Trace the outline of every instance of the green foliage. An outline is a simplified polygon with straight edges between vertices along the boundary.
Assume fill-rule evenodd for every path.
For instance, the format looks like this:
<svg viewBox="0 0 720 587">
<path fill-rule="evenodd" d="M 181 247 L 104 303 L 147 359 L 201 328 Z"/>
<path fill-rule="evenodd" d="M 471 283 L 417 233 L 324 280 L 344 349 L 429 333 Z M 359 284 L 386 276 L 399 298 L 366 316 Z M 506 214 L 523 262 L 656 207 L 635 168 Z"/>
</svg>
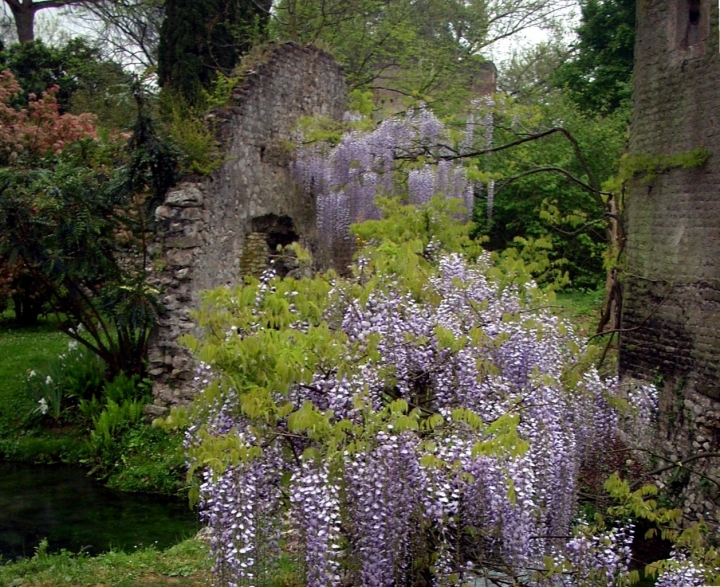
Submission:
<svg viewBox="0 0 720 587">
<path fill-rule="evenodd" d="M 82 462 L 90 456 L 85 435 L 76 430 L 50 430 L 33 429 L 21 431 L 21 435 L 10 438 L 0 436 L 0 455 L 4 459 L 38 464 L 43 463 L 51 464 L 60 463 L 77 464 Z"/>
<path fill-rule="evenodd" d="M 102 395 L 80 403 L 79 409 L 85 417 L 92 421 L 92 428 L 89 434 L 88 447 L 92 457 L 88 462 L 93 462 L 95 474 L 107 479 L 108 486 L 127 491 L 156 492 L 166 494 L 181 494 L 186 488 L 184 483 L 185 461 L 182 445 L 182 435 L 169 433 L 143 424 L 144 407 L 150 400 L 151 382 L 121 373 L 104 386 Z"/>
<path fill-rule="evenodd" d="M 144 96 L 137 91 L 138 117 L 126 147 L 89 140 L 72 144 L 57 156 L 47 160 L 43 168 L 0 168 L 0 253 L 11 260 L 22 259 L 38 286 L 46 290 L 60 327 L 73 338 L 102 358 L 113 376 L 120 372 L 143 373 L 148 336 L 156 320 L 155 290 L 147 285 L 147 245 L 154 229 L 153 211 L 177 176 L 177 151 L 160 138 L 146 109 Z"/>
<path fill-rule="evenodd" d="M 626 141 L 626 113 L 621 110 L 607 116 L 585 115 L 559 93 L 548 94 L 541 104 L 525 105 L 509 100 L 499 102 L 496 117 L 495 144 L 501 144 L 557 126 L 562 126 L 575 138 L 588 166 L 587 171 L 578 159 L 572 144 L 560 132 L 494 155 L 488 162 L 480 162 L 497 178 L 492 223 L 487 222 L 484 209 L 477 207 L 476 221 L 480 227 L 487 227 L 490 250 L 522 249 L 527 242 L 538 241 L 552 247 L 547 249 L 548 270 L 567 272 L 571 282 L 570 288 L 596 290 L 605 279 L 604 261 L 607 242 L 604 206 L 598 194 L 584 188 L 557 171 L 534 173 L 537 169 L 548 168 L 563 169 L 582 181 L 599 189 L 602 184 L 618 173 L 618 163 Z M 507 178 L 521 177 L 507 183 Z"/>
<path fill-rule="evenodd" d="M 39 367 L 28 374 L 26 382 L 29 394 L 40 404 L 36 410 L 53 418 L 56 422 L 60 422 L 63 412 L 72 407 L 73 403 L 87 399 L 99 392 L 105 381 L 106 367 L 102 359 L 84 347 L 79 347 L 76 341 L 71 341 L 66 352 L 60 354 L 43 368 Z"/>
<path fill-rule="evenodd" d="M 712 153 L 702 148 L 697 148 L 690 151 L 670 155 L 662 154 L 624 154 L 621 160 L 619 173 L 617 177 L 611 179 L 607 186 L 611 189 L 617 189 L 617 185 L 632 178 L 636 178 L 643 183 L 649 183 L 658 175 L 665 173 L 673 169 L 689 169 L 703 166 Z"/>
<path fill-rule="evenodd" d="M 179 151 L 179 167 L 182 175 L 188 174 L 209 175 L 223 162 L 215 132 L 205 116 L 210 107 L 220 101 L 217 97 L 223 94 L 206 94 L 205 98 L 198 98 L 199 106 L 191 107 L 178 92 L 170 90 L 162 90 L 160 107 L 163 114 L 163 122 L 164 128 L 170 139 Z M 237 79 L 221 76 L 217 79 L 230 80 Z"/>
<path fill-rule="evenodd" d="M 125 373 L 119 373 L 112 381 L 105 384 L 103 388 L 102 394 L 105 399 L 115 402 L 119 404 L 127 400 L 136 400 L 144 398 L 150 395 L 150 390 L 152 386 L 152 382 L 147 378 L 141 382 L 138 375 L 127 376 Z"/>
<path fill-rule="evenodd" d="M 21 44 L 16 44 L 0 51 L 0 69 L 12 71 L 24 91 L 15 105 L 23 107 L 27 106 L 28 95 L 32 93 L 39 96 L 53 86 L 60 86 L 57 98 L 62 112 L 70 112 L 73 98 L 78 91 L 97 92 L 105 89 L 104 84 L 120 83 L 125 80 L 125 75 L 120 65 L 103 60 L 101 50 L 89 44 L 83 38 L 75 38 L 60 46 L 47 46 L 40 39 Z"/>
<path fill-rule="evenodd" d="M 49 375 L 37 377 L 33 370 L 29 375 L 27 383 L 29 392 L 37 399 L 38 405 L 35 410 L 43 415 L 47 414 L 59 424 L 63 409 L 63 387 Z"/>
<path fill-rule="evenodd" d="M 75 462 L 87 455 L 81 434 L 71 435 L 61 435 L 57 429 L 44 430 L 37 427 L 41 421 L 36 398 L 29 394 L 26 382 L 30 367 L 46 364 L 67 348 L 68 338 L 43 321 L 38 325 L 31 328 L 11 329 L 0 322 L 0 372 L 0 458 L 36 462 L 60 461 Z"/>
<path fill-rule="evenodd" d="M 397 111 L 420 101 L 430 104 L 437 113 L 448 114 L 474 97 L 472 88 L 479 72 L 488 66 L 479 51 L 488 41 L 488 4 L 482 0 L 463 2 L 456 0 L 358 0 L 350 2 L 343 0 L 282 0 L 273 7 L 277 16 L 271 24 L 271 35 L 280 40 L 288 39 L 300 43 L 315 43 L 332 53 L 345 68 L 351 89 L 381 91 L 379 107 Z"/>
<path fill-rule="evenodd" d="M 120 404 L 108 399 L 102 412 L 93 419 L 94 428 L 90 433 L 90 445 L 93 451 L 101 456 L 112 448 L 116 438 L 124 430 L 141 421 L 143 414 L 144 402 L 140 400 L 124 400 Z"/>
<path fill-rule="evenodd" d="M 715 584 L 719 577 L 717 570 L 720 563 L 720 553 L 709 538 L 707 527 L 703 521 L 689 523 L 682 520 L 682 510 L 664 507 L 661 503 L 658 488 L 654 485 L 645 485 L 635 489 L 616 473 L 608 478 L 604 485 L 605 490 L 614 504 L 607 508 L 606 516 L 596 512 L 593 522 L 581 530 L 588 536 L 595 535 L 618 520 L 633 520 L 635 524 L 647 528 L 644 538 L 658 537 L 672 543 L 674 549 L 687 557 L 704 575 L 704 584 Z M 643 574 L 648 578 L 656 578 L 660 572 L 675 569 L 678 562 L 671 560 L 661 560 L 647 565 Z M 640 579 L 640 574 L 635 571 L 629 578 L 631 582 L 622 585 L 636 584 Z"/>
<path fill-rule="evenodd" d="M 58 554 L 49 554 L 39 549 L 35 556 L 13 563 L 0 565 L 0 585 L 14 586 L 33 585 L 37 587 L 91 587 L 101 584 L 110 587 L 162 587 L 172 584 L 181 587 L 202 587 L 207 585 L 208 565 L 208 555 L 205 544 L 191 538 L 163 552 L 150 548 L 137 550 L 131 553 L 111 552 L 92 557 L 74 554 L 64 551 Z"/>
<path fill-rule="evenodd" d="M 178 178 L 178 161 L 180 154 L 177 148 L 162 137 L 159 133 L 148 103 L 149 96 L 138 80 L 133 87 L 133 94 L 137 108 L 137 115 L 132 127 L 132 133 L 126 147 L 127 163 L 117 168 L 111 185 L 113 189 L 112 195 L 127 206 L 130 200 L 142 195 L 149 196 L 140 200 L 140 209 L 136 211 L 138 223 L 147 223 L 158 204 L 162 202 L 168 189 L 174 185 Z"/>
<path fill-rule="evenodd" d="M 105 459 L 103 470 L 108 473 L 106 483 L 109 487 L 125 491 L 137 491 L 159 493 L 166 495 L 186 495 L 187 487 L 185 481 L 186 467 L 182 433 L 172 433 L 146 425 L 136 425 L 117 437 L 109 457 Z"/>
<path fill-rule="evenodd" d="M 572 100 L 585 112 L 607 114 L 627 106 L 631 96 L 634 47 L 635 37 L 636 0 L 583 0 L 581 4 L 582 18 L 578 31 L 577 56 L 560 67 L 554 77 L 554 83 L 567 89 Z"/>
<path fill-rule="evenodd" d="M 165 17 L 161 30 L 158 54 L 158 75 L 160 87 L 168 87 L 179 93 L 188 104 L 195 107 L 204 90 L 211 89 L 218 73 L 230 75 L 237 64 L 240 56 L 259 40 L 264 38 L 269 12 L 252 0 L 210 0 L 200 3 L 194 0 L 167 0 L 164 5 Z"/>
<path fill-rule="evenodd" d="M 386 243 L 388 249 L 368 249 L 369 253 L 381 256 L 392 252 L 391 245 L 406 246 L 417 253 L 421 253 L 432 242 L 440 243 L 445 251 L 461 253 L 470 258 L 476 258 L 482 250 L 480 242 L 470 236 L 472 225 L 452 220 L 453 216 L 459 216 L 463 211 L 463 204 L 458 200 L 448 200 L 435 196 L 428 206 L 420 207 L 404 204 L 397 199 L 384 197 L 377 198 L 376 203 L 382 215 L 382 220 L 372 220 L 353 225 L 352 231 L 358 238 L 361 245 L 375 243 Z"/>
<path fill-rule="evenodd" d="M 109 486 L 126 491 L 139 491 L 178 495 L 186 491 L 184 458 L 181 434 L 173 434 L 145 425 L 136 417 L 142 406 L 149 401 L 150 390 L 149 381 L 121 374 L 111 381 L 105 380 L 102 362 L 92 353 L 79 347 L 68 351 L 68 338 L 48 324 L 22 329 L 8 329 L 0 322 L 0 396 L 0 458 L 35 463 L 77 463 L 93 464 L 96 476 L 103 476 Z M 115 422 L 112 438 L 98 455 L 90 444 L 88 426 L 93 427 L 93 421 L 112 428 L 111 416 L 103 415 L 108 397 L 120 408 L 124 402 L 135 402 L 134 413 L 124 424 Z M 43 389 L 48 374 L 52 379 L 52 391 L 59 393 L 61 410 L 59 422 L 49 413 L 43 416 L 38 409 L 38 401 L 48 393 L 34 395 L 30 388 Z M 99 442 L 103 433 L 99 430 L 96 434 Z"/>
</svg>

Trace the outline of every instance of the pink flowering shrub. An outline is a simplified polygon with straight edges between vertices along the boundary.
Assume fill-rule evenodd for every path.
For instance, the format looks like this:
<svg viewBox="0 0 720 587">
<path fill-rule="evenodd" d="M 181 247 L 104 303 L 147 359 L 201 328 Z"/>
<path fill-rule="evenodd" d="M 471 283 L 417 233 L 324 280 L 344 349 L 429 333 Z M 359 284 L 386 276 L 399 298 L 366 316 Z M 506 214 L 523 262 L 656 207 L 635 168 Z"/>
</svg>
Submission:
<svg viewBox="0 0 720 587">
<path fill-rule="evenodd" d="M 0 76 L 0 158 L 5 164 L 22 165 L 52 154 L 59 154 L 68 143 L 86 138 L 96 138 L 96 128 L 94 124 L 94 116 L 90 114 L 75 115 L 71 114 L 60 114 L 59 106 L 55 97 L 59 89 L 56 85 L 38 97 L 31 93 L 27 108 L 17 110 L 11 104 L 12 98 L 23 91 L 11 71 L 1 71 Z"/>
</svg>

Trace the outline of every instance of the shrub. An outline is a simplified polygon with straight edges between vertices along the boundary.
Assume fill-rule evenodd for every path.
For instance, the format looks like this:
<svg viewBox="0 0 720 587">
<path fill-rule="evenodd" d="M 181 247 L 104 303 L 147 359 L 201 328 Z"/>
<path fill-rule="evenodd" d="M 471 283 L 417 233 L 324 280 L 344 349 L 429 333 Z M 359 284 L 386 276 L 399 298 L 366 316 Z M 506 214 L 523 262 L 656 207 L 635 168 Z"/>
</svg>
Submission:
<svg viewBox="0 0 720 587">
<path fill-rule="evenodd" d="M 108 400 L 104 409 L 93 419 L 94 429 L 90 434 L 90 445 L 94 452 L 101 456 L 110 450 L 117 436 L 123 431 L 142 420 L 145 402 L 141 400 L 126 400 L 119 404 L 112 400 Z"/>
<path fill-rule="evenodd" d="M 128 376 L 124 373 L 120 373 L 110 382 L 106 383 L 103 389 L 103 398 L 107 401 L 113 401 L 119 404 L 127 400 L 135 400 L 146 399 L 150 395 L 151 381 L 146 379 L 141 381 L 139 376 L 136 375 Z"/>
</svg>

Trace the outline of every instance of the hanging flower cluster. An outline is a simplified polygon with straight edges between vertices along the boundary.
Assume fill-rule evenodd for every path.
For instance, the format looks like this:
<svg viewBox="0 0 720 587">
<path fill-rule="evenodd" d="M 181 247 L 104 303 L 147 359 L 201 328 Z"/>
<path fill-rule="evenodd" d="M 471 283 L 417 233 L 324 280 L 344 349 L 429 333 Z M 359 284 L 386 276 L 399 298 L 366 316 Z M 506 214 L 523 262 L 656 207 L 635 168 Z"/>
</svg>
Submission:
<svg viewBox="0 0 720 587">
<path fill-rule="evenodd" d="M 425 204 L 434 196 L 442 194 L 446 199 L 461 199 L 469 213 L 473 210 L 473 189 L 467 178 L 466 170 L 458 160 L 421 164 L 422 159 L 435 162 L 452 152 L 441 144 L 449 142 L 445 125 L 429 110 L 422 107 L 416 110 L 410 110 L 405 116 L 386 119 L 372 132 L 351 131 L 344 134 L 338 144 L 330 149 L 318 144 L 303 147 L 298 150 L 294 165 L 295 174 L 307 192 L 316 196 L 318 230 L 326 250 L 338 252 L 353 248 L 349 230 L 350 224 L 379 218 L 379 212 L 373 201 L 378 196 L 400 196 L 417 205 Z M 398 165 L 401 161 L 415 163 L 408 171 L 399 170 Z"/>
<path fill-rule="evenodd" d="M 578 473 L 583 462 L 612 439 L 619 419 L 607 399 L 617 394 L 616 382 L 605 383 L 593 368 L 580 369 L 580 344 L 567 323 L 535 305 L 532 291 L 503 285 L 488 277 L 492 269 L 487 255 L 472 264 L 460 255 L 436 253 L 438 260 L 421 289 L 411 293 L 396 274 L 376 271 L 362 259 L 353 280 L 280 280 L 268 274 L 261 283 L 233 292 L 215 292 L 207 325 L 222 334 L 203 351 L 216 373 L 202 372 L 203 389 L 186 442 L 192 464 L 206 466 L 200 491 L 201 510 L 210 532 L 216 575 L 222 585 L 255 585 L 273 560 L 282 530 L 289 533 L 301 557 L 308 587 L 327 587 L 348 584 L 369 587 L 424 584 L 461 585 L 489 576 L 530 585 L 560 586 L 611 585 L 627 571 L 631 525 L 590 537 L 571 529 Z M 548 556 L 556 568 L 547 570 Z"/>
<path fill-rule="evenodd" d="M 702 587 L 706 584 L 704 580 L 704 569 L 697 565 L 680 551 L 674 550 L 665 568 L 659 575 L 656 583 L 656 587 Z"/>
</svg>

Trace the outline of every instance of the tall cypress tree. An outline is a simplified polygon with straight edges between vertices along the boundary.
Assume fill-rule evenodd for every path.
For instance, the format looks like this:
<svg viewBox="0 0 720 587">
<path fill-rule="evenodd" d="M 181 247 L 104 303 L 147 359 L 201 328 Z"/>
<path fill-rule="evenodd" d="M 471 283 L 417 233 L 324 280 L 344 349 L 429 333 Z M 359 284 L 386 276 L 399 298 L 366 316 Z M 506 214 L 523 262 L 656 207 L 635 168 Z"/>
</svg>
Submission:
<svg viewBox="0 0 720 587">
<path fill-rule="evenodd" d="M 191 104 L 196 102 L 202 88 L 209 89 L 218 72 L 229 74 L 238 62 L 239 57 L 249 49 L 255 41 L 264 37 L 269 16 L 270 1 L 266 1 L 267 9 L 260 7 L 266 3 L 253 0 L 165 0 L 165 18 L 161 30 L 158 59 L 159 84 L 163 87 L 167 86 L 180 94 Z"/>
</svg>

